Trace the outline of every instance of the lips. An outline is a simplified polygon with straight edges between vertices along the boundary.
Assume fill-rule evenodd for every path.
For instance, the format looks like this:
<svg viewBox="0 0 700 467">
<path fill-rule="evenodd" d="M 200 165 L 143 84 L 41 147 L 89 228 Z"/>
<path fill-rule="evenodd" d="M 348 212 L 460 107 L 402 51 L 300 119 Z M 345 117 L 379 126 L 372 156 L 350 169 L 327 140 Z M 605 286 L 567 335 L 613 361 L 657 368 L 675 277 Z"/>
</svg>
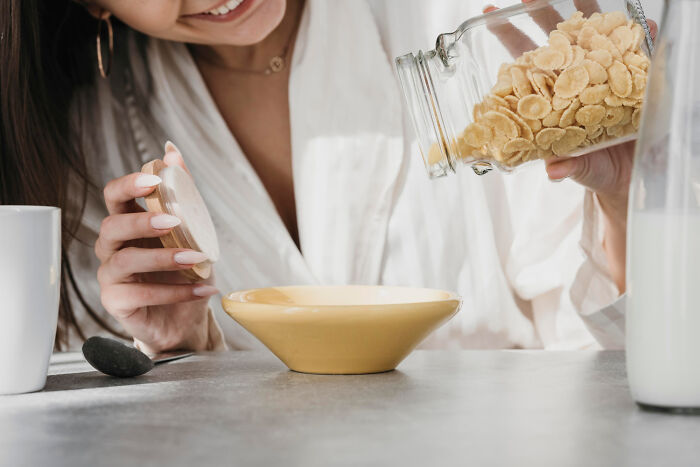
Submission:
<svg viewBox="0 0 700 467">
<path fill-rule="evenodd" d="M 228 0 L 211 9 L 198 14 L 184 15 L 183 18 L 188 18 L 199 19 L 216 22 L 227 22 L 239 17 L 245 13 L 256 0 Z"/>
<path fill-rule="evenodd" d="M 227 0 L 224 4 L 212 9 L 202 13 L 208 15 L 219 16 L 224 15 L 236 9 L 244 0 Z"/>
</svg>

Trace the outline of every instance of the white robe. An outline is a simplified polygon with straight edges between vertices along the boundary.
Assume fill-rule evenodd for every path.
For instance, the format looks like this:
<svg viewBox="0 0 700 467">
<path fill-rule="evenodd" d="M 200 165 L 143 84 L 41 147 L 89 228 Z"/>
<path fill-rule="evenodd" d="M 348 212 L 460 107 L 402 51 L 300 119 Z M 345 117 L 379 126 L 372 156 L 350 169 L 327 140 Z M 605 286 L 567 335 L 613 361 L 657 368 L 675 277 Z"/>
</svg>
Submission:
<svg viewBox="0 0 700 467">
<path fill-rule="evenodd" d="M 301 251 L 296 248 L 266 191 L 216 107 L 193 60 L 184 44 L 150 39 L 146 48 L 147 70 L 134 63 L 135 87 L 139 84 L 138 72 L 149 74 L 154 86 L 147 98 L 152 121 L 144 121 L 128 84 L 124 102 L 115 102 L 106 83 L 100 85 L 97 114 L 105 144 L 95 156 L 95 168 L 102 183 L 138 169 L 143 162 L 159 156 L 162 143 L 151 129 L 157 127 L 179 146 L 212 215 L 219 237 L 222 257 L 215 267 L 216 284 L 223 292 L 267 286 L 299 284 L 379 284 L 443 288 L 457 292 L 464 298 L 461 312 L 422 344 L 430 348 L 589 348 L 598 345 L 584 321 L 617 297 L 602 254 L 596 209 L 589 194 L 583 250 L 581 246 L 585 190 L 572 182 L 550 183 L 541 163 L 533 163 L 510 176 L 494 172 L 480 178 L 467 168 L 453 176 L 430 182 L 423 166 L 393 68 L 393 57 L 420 48 L 431 48 L 436 34 L 454 29 L 462 20 L 478 13 L 480 5 L 461 0 L 440 3 L 398 0 L 375 1 L 307 0 L 294 53 L 289 86 L 293 173 Z M 92 303 L 99 305 L 99 293 L 94 276 L 97 264 L 89 249 L 105 213 L 97 191 L 90 201 L 82 233 L 89 246 L 75 244 L 72 255 L 80 264 L 77 272 L 83 290 Z M 213 297 L 210 305 L 232 348 L 254 348 L 261 345 L 222 312 L 219 297 Z M 136 150 L 120 144 L 119 114 L 126 117 Z"/>
</svg>

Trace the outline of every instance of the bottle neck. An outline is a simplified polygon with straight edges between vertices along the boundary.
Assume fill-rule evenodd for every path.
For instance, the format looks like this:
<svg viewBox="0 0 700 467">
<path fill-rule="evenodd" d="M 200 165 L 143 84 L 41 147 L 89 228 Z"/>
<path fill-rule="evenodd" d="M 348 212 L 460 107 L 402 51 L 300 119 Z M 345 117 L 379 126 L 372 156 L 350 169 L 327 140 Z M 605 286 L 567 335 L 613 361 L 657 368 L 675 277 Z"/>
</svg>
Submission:
<svg viewBox="0 0 700 467">
<path fill-rule="evenodd" d="M 431 178 L 439 177 L 455 171 L 457 150 L 456 145 L 456 137 L 450 123 L 446 118 L 447 114 L 443 111 L 445 103 L 441 99 L 440 85 L 445 76 L 439 76 L 444 72 L 445 66 L 439 54 L 435 49 L 424 53 L 420 51 L 415 54 L 411 53 L 397 58 L 396 63 L 399 79 L 416 133 L 419 147 Z"/>
</svg>

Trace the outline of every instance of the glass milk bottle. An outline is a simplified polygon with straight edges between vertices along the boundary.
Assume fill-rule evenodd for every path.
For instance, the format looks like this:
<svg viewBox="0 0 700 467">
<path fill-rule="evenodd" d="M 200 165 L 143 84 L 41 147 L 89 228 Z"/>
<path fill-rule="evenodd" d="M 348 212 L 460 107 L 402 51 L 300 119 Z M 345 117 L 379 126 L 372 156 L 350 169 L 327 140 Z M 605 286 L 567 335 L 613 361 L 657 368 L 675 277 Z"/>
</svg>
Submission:
<svg viewBox="0 0 700 467">
<path fill-rule="evenodd" d="M 700 56 L 697 51 L 700 44 L 700 0 L 666 0 L 664 14 L 653 62 L 632 180 L 628 227 L 627 274 L 628 299 L 626 321 L 627 370 L 632 396 L 641 405 L 684 411 L 700 409 Z"/>
</svg>

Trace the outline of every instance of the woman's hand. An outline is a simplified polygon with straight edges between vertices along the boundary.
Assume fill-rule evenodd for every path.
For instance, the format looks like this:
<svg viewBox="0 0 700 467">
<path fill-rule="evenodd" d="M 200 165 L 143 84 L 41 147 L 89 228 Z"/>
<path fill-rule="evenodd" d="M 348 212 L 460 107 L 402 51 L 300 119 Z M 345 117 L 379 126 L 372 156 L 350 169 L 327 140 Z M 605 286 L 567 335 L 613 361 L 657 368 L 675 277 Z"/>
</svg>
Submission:
<svg viewBox="0 0 700 467">
<path fill-rule="evenodd" d="M 570 178 L 584 186 L 596 194 L 603 213 L 605 232 L 603 243 L 611 275 L 621 293 L 625 291 L 626 273 L 625 269 L 628 195 L 635 148 L 633 141 L 577 157 L 568 159 L 547 161 L 547 173 L 551 180 L 559 180 Z"/>
<path fill-rule="evenodd" d="M 605 226 L 604 246 L 612 277 L 621 293 L 625 291 L 626 225 L 628 196 L 635 146 L 633 141 L 578 157 L 566 159 L 551 159 L 546 162 L 546 169 L 550 180 L 560 180 L 570 178 L 595 193 L 602 209 Z M 528 50 L 536 48 L 535 43 L 520 30 L 511 25 L 502 25 L 491 31 L 498 35 L 513 56 L 517 56 Z M 541 10 L 533 16 L 533 20 L 546 32 L 556 28 L 556 24 L 564 20 L 553 7 Z M 587 16 L 599 10 L 596 2 L 574 0 L 575 7 Z M 655 22 L 648 21 L 651 34 L 654 39 L 659 29 Z M 493 5 L 484 9 L 485 14 L 496 9 Z M 526 3 L 534 0 L 521 0 Z"/>
<path fill-rule="evenodd" d="M 207 259 L 203 253 L 191 250 L 162 248 L 158 239 L 180 224 L 180 219 L 170 215 L 146 212 L 136 204 L 135 199 L 150 194 L 161 181 L 158 176 L 135 173 L 110 181 L 104 189 L 104 198 L 110 215 L 103 220 L 94 251 L 101 262 L 97 275 L 101 290 L 101 300 L 104 307 L 136 340 L 142 350 L 152 353 L 176 349 L 203 350 L 208 344 L 208 298 L 219 291 L 209 284 L 192 284 L 181 272 Z M 179 153 L 168 152 L 163 161 L 168 165 L 178 164 L 185 167 Z"/>
</svg>

